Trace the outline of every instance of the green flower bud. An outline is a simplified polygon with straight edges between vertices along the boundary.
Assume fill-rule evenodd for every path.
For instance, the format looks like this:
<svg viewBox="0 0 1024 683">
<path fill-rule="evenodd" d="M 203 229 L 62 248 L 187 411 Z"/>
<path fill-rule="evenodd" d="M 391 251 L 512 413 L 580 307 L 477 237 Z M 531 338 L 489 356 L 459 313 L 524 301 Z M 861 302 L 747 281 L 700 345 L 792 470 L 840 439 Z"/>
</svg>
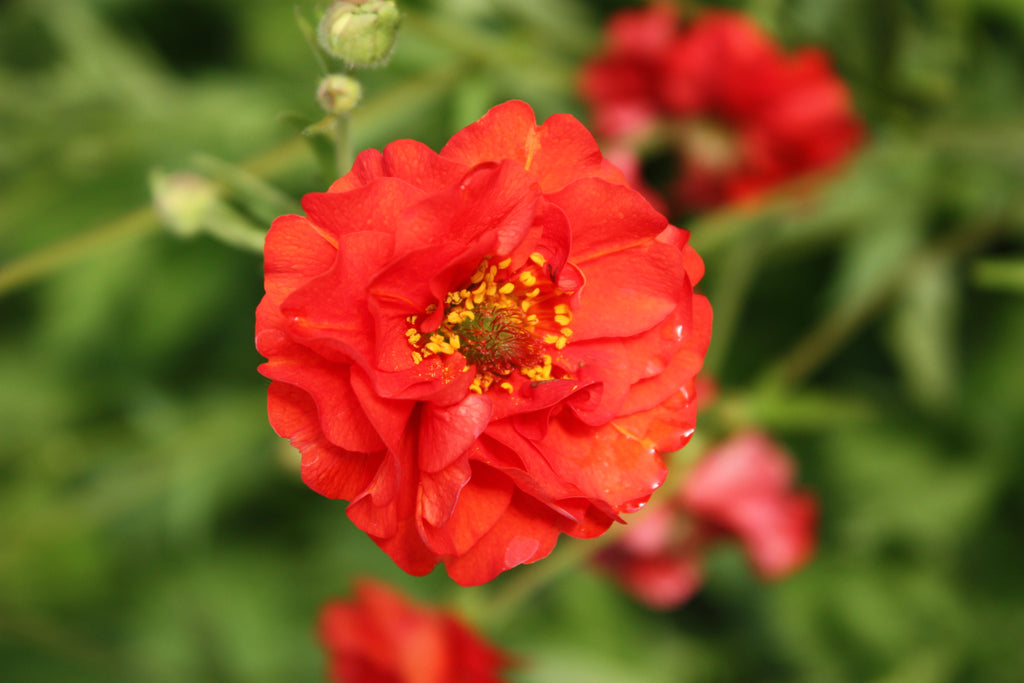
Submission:
<svg viewBox="0 0 1024 683">
<path fill-rule="evenodd" d="M 156 170 L 150 174 L 150 186 L 157 212 L 163 224 L 173 233 L 181 237 L 194 237 L 203 230 L 213 209 L 220 201 L 216 186 L 204 177 L 192 173 L 182 172 L 169 174 Z"/>
<path fill-rule="evenodd" d="M 350 67 L 375 67 L 383 65 L 389 59 L 394 47 L 401 18 L 399 10 L 392 0 L 337 0 L 325 13 L 320 23 L 318 32 L 319 42 L 325 51 L 343 61 Z"/>
<path fill-rule="evenodd" d="M 329 114 L 337 116 L 348 114 L 357 106 L 362 96 L 362 86 L 356 79 L 340 74 L 329 74 L 321 82 L 317 90 L 317 99 L 321 107 Z"/>
</svg>

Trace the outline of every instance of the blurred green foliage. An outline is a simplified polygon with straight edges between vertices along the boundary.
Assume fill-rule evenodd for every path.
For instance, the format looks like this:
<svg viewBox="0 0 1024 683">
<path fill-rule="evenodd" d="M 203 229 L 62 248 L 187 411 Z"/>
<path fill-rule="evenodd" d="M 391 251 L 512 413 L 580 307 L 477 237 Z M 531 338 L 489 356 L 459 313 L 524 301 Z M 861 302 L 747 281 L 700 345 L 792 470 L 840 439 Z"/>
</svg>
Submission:
<svg viewBox="0 0 1024 683">
<path fill-rule="evenodd" d="M 425 601 L 456 603 L 497 642 L 523 656 L 514 680 L 529 682 L 863 681 L 929 683 L 1017 681 L 1024 670 L 1024 543 L 1024 260 L 1024 5 L 1014 0 L 733 0 L 789 46 L 822 45 L 848 80 L 872 134 L 863 154 L 815 197 L 781 197 L 755 212 L 720 212 L 689 225 L 708 268 L 705 285 L 718 317 L 711 361 L 722 386 L 722 400 L 704 416 L 695 450 L 737 427 L 759 424 L 797 453 L 804 481 L 822 500 L 822 528 L 817 560 L 792 579 L 764 586 L 734 549 L 712 555 L 705 591 L 675 614 L 650 614 L 585 567 L 563 576 L 503 620 L 485 620 L 493 597 L 527 568 L 476 589 L 458 589 L 439 572 L 421 580 L 405 576 L 344 518 L 344 505 L 319 498 L 298 481 L 297 458 L 268 428 L 252 335 L 253 311 L 263 291 L 260 259 L 202 236 L 186 241 L 155 229 L 146 180 L 152 170 L 195 170 L 224 183 L 239 214 L 261 227 L 270 209 L 246 198 L 246 183 L 259 177 L 281 189 L 283 204 L 327 184 L 315 156 L 295 134 L 296 121 L 315 121 L 318 66 L 296 25 L 292 0 L 8 0 L 0 4 L 0 519 L 0 679 L 14 681 L 322 681 L 323 659 L 313 633 L 317 608 L 362 573 L 384 577 Z M 577 67 L 599 45 L 601 19 L 624 2 L 569 0 L 405 0 L 407 16 L 391 66 L 362 74 L 368 100 L 352 119 L 356 149 L 412 136 L 435 147 L 500 100 L 527 99 L 542 118 L 564 110 L 586 118 L 573 86 Z"/>
</svg>

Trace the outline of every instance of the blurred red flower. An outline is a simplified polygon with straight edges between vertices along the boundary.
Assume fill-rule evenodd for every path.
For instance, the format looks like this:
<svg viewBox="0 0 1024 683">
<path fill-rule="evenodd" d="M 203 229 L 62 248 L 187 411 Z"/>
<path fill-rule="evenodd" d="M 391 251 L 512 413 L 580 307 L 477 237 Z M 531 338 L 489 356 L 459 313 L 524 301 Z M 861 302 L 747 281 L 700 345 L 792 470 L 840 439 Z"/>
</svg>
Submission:
<svg viewBox="0 0 1024 683">
<path fill-rule="evenodd" d="M 452 615 L 410 603 L 400 594 L 381 583 L 365 580 L 357 584 L 353 601 L 333 601 L 324 606 L 320 619 L 320 636 L 328 652 L 328 671 L 330 679 L 339 683 L 500 683 L 499 672 L 511 662 L 505 654 L 490 645 Z"/>
<path fill-rule="evenodd" d="M 756 25 L 740 13 L 723 10 L 708 11 L 683 28 L 672 5 L 658 4 L 639 10 L 622 10 L 609 20 L 605 52 L 583 67 L 581 92 L 592 108 L 596 133 L 608 139 L 609 155 L 639 184 L 641 157 L 669 151 L 679 166 L 667 192 L 671 204 L 690 211 L 751 198 L 798 176 L 827 168 L 848 157 L 864 137 L 862 126 L 854 113 L 847 88 L 831 67 L 823 51 L 809 47 L 787 57 Z M 657 205 L 661 201 L 651 189 L 645 189 Z"/>
<path fill-rule="evenodd" d="M 347 515 L 407 572 L 424 575 L 442 560 L 450 576 L 463 586 L 484 583 L 506 569 L 546 557 L 562 532 L 582 539 L 599 535 L 623 514 L 640 508 L 666 476 L 659 452 L 681 449 L 694 429 L 693 382 L 710 339 L 711 311 L 706 299 L 692 292 L 704 269 L 685 232 L 668 224 L 601 155 L 594 139 L 575 118 L 557 114 L 538 127 L 528 104 L 509 101 L 454 136 L 439 154 L 410 139 L 359 154 L 352 171 L 322 193 L 307 194 L 302 203 L 307 215 L 276 219 L 265 244 L 266 295 L 257 310 L 256 347 L 269 360 L 259 368 L 269 379 L 269 415 L 272 426 L 302 452 L 303 481 L 325 496 L 350 500 Z"/>
<path fill-rule="evenodd" d="M 779 579 L 802 567 L 814 552 L 818 504 L 811 494 L 793 491 L 795 472 L 791 456 L 761 432 L 747 432 L 734 437 L 708 452 L 688 475 L 671 503 L 650 511 L 628 529 L 621 540 L 600 556 L 600 563 L 609 568 L 622 585 L 642 602 L 658 609 L 669 609 L 685 603 L 702 583 L 701 560 L 705 549 L 721 540 L 736 539 L 742 544 L 756 571 L 766 579 Z"/>
</svg>

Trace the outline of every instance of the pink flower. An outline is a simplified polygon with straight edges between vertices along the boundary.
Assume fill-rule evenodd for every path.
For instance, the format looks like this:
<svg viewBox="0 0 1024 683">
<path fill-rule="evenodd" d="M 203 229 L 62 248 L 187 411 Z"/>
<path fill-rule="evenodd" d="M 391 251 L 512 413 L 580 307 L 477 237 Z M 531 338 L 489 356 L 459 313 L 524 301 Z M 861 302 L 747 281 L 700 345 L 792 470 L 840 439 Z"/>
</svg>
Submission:
<svg viewBox="0 0 1024 683">
<path fill-rule="evenodd" d="M 795 471 L 790 455 L 759 431 L 737 435 L 713 449 L 691 471 L 673 499 L 661 507 L 649 511 L 628 529 L 621 541 L 603 554 L 599 562 L 609 569 L 626 590 L 654 609 L 669 609 L 685 603 L 702 583 L 701 560 L 706 548 L 729 538 L 740 541 L 756 571 L 766 579 L 779 579 L 797 570 L 809 560 L 814 551 L 817 504 L 812 495 L 794 490 Z"/>
<path fill-rule="evenodd" d="M 717 529 L 740 540 L 757 571 L 766 578 L 780 578 L 796 570 L 810 559 L 814 549 L 817 505 L 813 495 L 794 491 L 795 468 L 791 456 L 768 437 L 760 432 L 747 432 L 734 437 L 711 451 L 699 462 L 685 480 L 680 493 L 683 508 L 709 530 Z"/>
</svg>

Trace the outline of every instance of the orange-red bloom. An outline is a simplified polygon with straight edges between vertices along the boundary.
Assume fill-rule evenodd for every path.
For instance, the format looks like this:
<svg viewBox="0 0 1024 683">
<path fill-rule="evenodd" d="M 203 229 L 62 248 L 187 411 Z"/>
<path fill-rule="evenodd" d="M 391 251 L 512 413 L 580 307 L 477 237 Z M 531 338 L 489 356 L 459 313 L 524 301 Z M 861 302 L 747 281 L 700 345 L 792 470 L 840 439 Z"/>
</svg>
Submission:
<svg viewBox="0 0 1024 683">
<path fill-rule="evenodd" d="M 500 651 L 487 643 L 452 615 L 413 604 L 385 585 L 367 580 L 358 583 L 353 601 L 333 601 L 323 608 L 320 619 L 320 635 L 329 655 L 328 672 L 331 680 L 340 683 L 502 683 L 498 673 L 509 664 L 508 658 Z"/>
<path fill-rule="evenodd" d="M 667 189 L 670 202 L 682 209 L 697 210 L 752 197 L 803 174 L 827 168 L 849 156 L 862 140 L 862 127 L 852 110 L 849 93 L 820 49 L 807 48 L 788 56 L 743 14 L 723 10 L 706 12 L 681 29 L 674 7 L 660 4 L 640 10 L 623 10 L 609 21 L 607 47 L 603 54 L 585 66 L 581 82 L 582 94 L 592 106 L 596 132 L 609 140 L 609 152 L 622 167 L 639 177 L 642 157 L 658 156 L 668 151 L 678 167 Z"/>
<path fill-rule="evenodd" d="M 763 433 L 746 432 L 718 445 L 696 464 L 670 504 L 651 511 L 628 530 L 623 539 L 600 557 L 601 563 L 611 570 L 625 588 L 643 602 L 657 609 L 669 609 L 686 602 L 702 584 L 702 556 L 707 547 L 724 539 L 738 539 L 758 573 L 766 579 L 783 578 L 805 564 L 814 552 L 817 505 L 813 495 L 793 490 L 795 474 L 792 457 Z"/>
<path fill-rule="evenodd" d="M 464 586 L 486 582 L 504 570 L 546 557 L 561 532 L 586 539 L 603 533 L 613 521 L 643 505 L 666 475 L 659 453 L 683 447 L 694 427 L 693 378 L 701 365 L 710 335 L 711 313 L 706 299 L 692 292 L 704 269 L 685 232 L 668 224 L 601 155 L 594 139 L 575 118 L 557 114 L 538 127 L 528 104 L 509 101 L 454 136 L 439 154 L 410 139 L 359 154 L 353 169 L 324 193 L 307 194 L 302 203 L 307 216 L 283 216 L 273 223 L 265 247 L 266 294 L 257 311 L 256 346 L 268 360 L 259 370 L 270 379 L 269 414 L 272 426 L 302 452 L 303 481 L 325 496 L 349 500 L 348 516 L 407 572 L 423 575 L 443 560 L 450 576 Z"/>
</svg>

